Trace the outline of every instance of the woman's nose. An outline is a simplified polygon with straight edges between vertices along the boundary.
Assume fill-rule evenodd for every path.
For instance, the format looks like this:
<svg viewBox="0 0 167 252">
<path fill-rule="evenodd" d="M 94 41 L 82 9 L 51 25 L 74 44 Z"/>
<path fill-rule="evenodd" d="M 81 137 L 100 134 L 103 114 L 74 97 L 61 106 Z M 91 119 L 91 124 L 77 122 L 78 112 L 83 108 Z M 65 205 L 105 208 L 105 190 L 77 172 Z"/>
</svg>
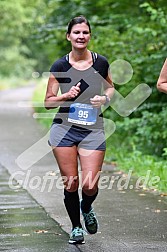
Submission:
<svg viewBox="0 0 167 252">
<path fill-rule="evenodd" d="M 85 35 L 81 32 L 79 35 L 80 38 L 83 38 L 84 36 Z"/>
</svg>

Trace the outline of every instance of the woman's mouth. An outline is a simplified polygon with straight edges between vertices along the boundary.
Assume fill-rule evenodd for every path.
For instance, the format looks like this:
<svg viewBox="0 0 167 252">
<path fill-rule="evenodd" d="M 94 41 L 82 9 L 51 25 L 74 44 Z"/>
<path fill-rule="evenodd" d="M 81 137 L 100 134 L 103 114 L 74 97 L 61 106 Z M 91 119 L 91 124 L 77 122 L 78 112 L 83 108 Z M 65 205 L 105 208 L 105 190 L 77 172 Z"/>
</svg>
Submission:
<svg viewBox="0 0 167 252">
<path fill-rule="evenodd" d="M 84 42 L 86 41 L 77 41 L 77 43 L 82 44 L 86 43 Z"/>
</svg>

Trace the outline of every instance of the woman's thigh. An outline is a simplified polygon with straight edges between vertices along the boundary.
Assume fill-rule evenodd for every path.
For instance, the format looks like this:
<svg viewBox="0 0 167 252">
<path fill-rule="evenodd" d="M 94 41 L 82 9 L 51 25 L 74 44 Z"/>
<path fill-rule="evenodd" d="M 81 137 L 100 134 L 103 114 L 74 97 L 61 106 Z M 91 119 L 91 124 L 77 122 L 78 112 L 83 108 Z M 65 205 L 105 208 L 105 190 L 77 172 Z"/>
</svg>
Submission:
<svg viewBox="0 0 167 252">
<path fill-rule="evenodd" d="M 98 182 L 102 165 L 103 163 L 105 151 L 97 150 L 93 150 L 95 151 L 89 151 L 88 150 L 87 155 L 83 155 L 79 154 L 80 161 L 82 174 L 82 186 L 85 191 L 89 191 L 92 190 L 92 192 L 89 193 L 93 195 L 94 191 L 97 191 Z M 80 150 L 79 153 L 82 153 L 83 151 L 84 150 Z"/>
<path fill-rule="evenodd" d="M 53 153 L 57 161 L 60 171 L 61 174 L 63 178 L 64 184 L 66 188 L 72 191 L 75 191 L 78 187 L 79 182 L 78 173 L 78 161 L 77 157 L 78 155 L 76 146 L 71 146 L 73 147 L 54 147 L 53 149 Z"/>
</svg>

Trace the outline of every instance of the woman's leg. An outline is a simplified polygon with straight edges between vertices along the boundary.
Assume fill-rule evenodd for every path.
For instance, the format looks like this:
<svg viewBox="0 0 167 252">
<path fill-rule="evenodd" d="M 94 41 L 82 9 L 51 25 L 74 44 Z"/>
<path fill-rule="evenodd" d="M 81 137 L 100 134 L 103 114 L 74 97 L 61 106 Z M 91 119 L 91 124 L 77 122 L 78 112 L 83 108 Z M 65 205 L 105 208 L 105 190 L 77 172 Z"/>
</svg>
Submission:
<svg viewBox="0 0 167 252">
<path fill-rule="evenodd" d="M 95 195 L 98 190 L 98 182 L 102 165 L 103 163 L 105 151 L 97 150 L 93 150 L 95 151 L 91 151 L 89 155 L 89 152 L 88 155 L 83 155 L 79 154 L 80 161 L 81 165 L 82 177 L 82 189 L 85 194 L 89 196 Z M 80 150 L 79 153 L 81 153 Z"/>
<path fill-rule="evenodd" d="M 93 234 L 97 232 L 98 227 L 98 223 L 94 212 L 91 206 L 98 194 L 98 183 L 101 169 L 104 158 L 104 151 L 96 150 L 92 152 L 90 153 L 92 154 L 85 156 L 79 155 L 80 159 L 82 174 L 82 197 L 81 208 L 85 222 L 85 224 L 87 231 L 91 234 Z"/>
<path fill-rule="evenodd" d="M 61 174 L 64 182 L 64 201 L 66 209 L 69 215 L 70 219 L 72 223 L 72 227 L 73 229 L 78 226 L 81 227 L 80 218 L 80 207 L 78 191 L 79 182 L 78 173 L 77 149 L 76 146 L 71 146 L 73 147 L 55 147 L 53 150 L 54 155 L 58 163 L 60 171 Z"/>
</svg>

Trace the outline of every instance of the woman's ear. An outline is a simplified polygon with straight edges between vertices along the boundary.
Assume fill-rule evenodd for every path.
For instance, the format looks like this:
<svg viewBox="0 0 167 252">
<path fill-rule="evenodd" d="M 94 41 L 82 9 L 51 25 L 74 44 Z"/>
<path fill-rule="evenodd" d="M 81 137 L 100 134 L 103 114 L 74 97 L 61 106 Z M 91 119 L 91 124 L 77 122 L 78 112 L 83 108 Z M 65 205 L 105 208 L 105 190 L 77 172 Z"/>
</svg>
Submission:
<svg viewBox="0 0 167 252">
<path fill-rule="evenodd" d="M 91 39 L 91 32 L 90 35 L 89 42 Z"/>
<path fill-rule="evenodd" d="M 66 37 L 68 41 L 71 41 L 69 34 L 67 33 Z"/>
</svg>

